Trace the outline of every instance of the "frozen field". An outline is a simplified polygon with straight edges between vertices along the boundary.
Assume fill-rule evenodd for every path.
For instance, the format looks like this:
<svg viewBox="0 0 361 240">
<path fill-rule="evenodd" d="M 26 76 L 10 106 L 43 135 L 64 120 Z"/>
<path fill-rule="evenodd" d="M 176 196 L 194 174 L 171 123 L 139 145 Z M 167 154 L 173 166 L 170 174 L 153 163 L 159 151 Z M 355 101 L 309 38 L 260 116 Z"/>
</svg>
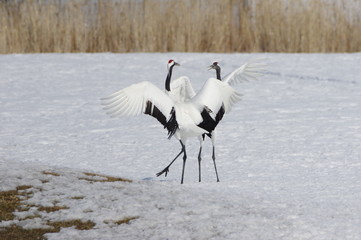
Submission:
<svg viewBox="0 0 361 240">
<path fill-rule="evenodd" d="M 0 190 L 14 189 L 18 185 L 32 185 L 34 194 L 27 202 L 43 206 L 64 205 L 69 208 L 52 213 L 39 212 L 35 209 L 18 213 L 18 220 L 0 222 L 0 227 L 15 224 L 26 227 L 44 227 L 46 220 L 80 219 L 93 221 L 96 225 L 93 229 L 81 231 L 70 227 L 46 236 L 50 239 L 268 239 L 361 239 L 361 54 L 190 54 L 180 53 L 158 54 L 56 54 L 0 55 Z M 133 83 L 148 80 L 163 89 L 166 75 L 166 62 L 172 58 L 183 65 L 174 69 L 173 78 L 183 75 L 190 77 L 194 88 L 199 89 L 206 79 L 215 75 L 214 71 L 207 71 L 207 65 L 219 60 L 224 75 L 249 60 L 261 57 L 267 57 L 268 71 L 260 80 L 241 84 L 236 87 L 243 95 L 242 99 L 223 120 L 218 127 L 216 154 L 220 183 L 216 183 L 211 156 L 211 142 L 207 139 L 203 152 L 203 183 L 198 183 L 198 142 L 195 138 L 187 142 L 188 158 L 185 174 L 185 184 L 180 185 L 182 159 L 174 163 L 167 177 L 155 177 L 181 149 L 176 139 L 167 140 L 167 131 L 154 119 L 148 116 L 117 119 L 110 119 L 101 108 L 99 99 Z M 84 171 L 132 179 L 132 183 L 113 182 L 105 183 L 81 180 Z M 136 217 L 128 224 L 117 225 L 113 222 L 126 217 Z M 22 219 L 35 212 L 43 218 Z M 46 175 L 42 171 L 55 172 L 60 176 Z"/>
</svg>

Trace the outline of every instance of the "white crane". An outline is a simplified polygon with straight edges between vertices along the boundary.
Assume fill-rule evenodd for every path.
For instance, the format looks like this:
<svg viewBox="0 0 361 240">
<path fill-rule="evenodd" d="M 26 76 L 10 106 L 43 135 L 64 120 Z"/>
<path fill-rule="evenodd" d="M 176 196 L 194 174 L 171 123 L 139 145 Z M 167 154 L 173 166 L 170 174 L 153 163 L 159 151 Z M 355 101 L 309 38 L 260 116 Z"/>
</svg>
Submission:
<svg viewBox="0 0 361 240">
<path fill-rule="evenodd" d="M 210 78 L 205 83 L 201 90 L 195 95 L 189 99 L 184 101 L 175 101 L 167 94 L 151 83 L 146 81 L 131 85 L 106 97 L 101 99 L 104 108 L 111 117 L 124 116 L 132 116 L 139 115 L 143 113 L 155 117 L 168 131 L 168 139 L 174 135 L 179 141 L 181 145 L 181 151 L 173 161 L 183 153 L 183 164 L 181 182 L 182 184 L 184 180 L 184 171 L 187 157 L 185 145 L 187 138 L 200 136 L 212 132 L 218 123 L 217 119 L 217 115 L 220 111 L 229 112 L 234 103 L 240 100 L 240 94 L 227 84 L 214 78 Z M 166 92 L 171 92 L 170 83 L 173 67 L 178 64 L 171 60 L 168 62 L 168 73 L 165 84 Z"/>
<path fill-rule="evenodd" d="M 235 70 L 228 74 L 222 79 L 221 76 L 221 69 L 217 62 L 215 62 L 209 66 L 209 70 L 214 69 L 216 70 L 216 78 L 221 81 L 230 85 L 234 85 L 245 81 L 254 80 L 261 76 L 265 73 L 265 65 L 260 58 L 257 60 L 248 62 L 239 67 Z M 171 97 L 174 99 L 182 99 L 182 101 L 186 101 L 195 95 L 194 91 L 187 77 L 181 77 L 171 82 L 170 87 L 171 91 L 169 92 Z M 212 156 L 217 182 L 219 182 L 218 172 L 215 159 L 215 141 L 216 129 L 208 133 L 205 133 L 198 137 L 200 142 L 200 147 L 198 157 L 199 178 L 199 182 L 201 182 L 201 158 L 202 148 L 206 135 L 211 138 L 213 147 L 212 150 Z M 158 177 L 164 173 L 166 177 L 173 162 L 179 157 L 180 153 L 175 159 L 173 159 L 169 165 L 157 174 Z M 217 123 L 222 119 L 225 112 L 223 107 L 221 107 L 217 114 L 215 119 Z"/>
</svg>

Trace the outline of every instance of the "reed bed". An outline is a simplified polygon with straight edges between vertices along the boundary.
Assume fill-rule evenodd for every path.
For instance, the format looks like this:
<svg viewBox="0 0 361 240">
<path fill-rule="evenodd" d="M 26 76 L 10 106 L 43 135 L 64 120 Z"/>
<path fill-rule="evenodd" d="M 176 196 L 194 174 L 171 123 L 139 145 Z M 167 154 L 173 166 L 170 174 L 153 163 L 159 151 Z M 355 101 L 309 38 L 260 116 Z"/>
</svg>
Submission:
<svg viewBox="0 0 361 240">
<path fill-rule="evenodd" d="M 361 52 L 361 1 L 347 0 L 294 0 L 290 1 L 278 0 L 74 0 L 70 1 L 56 0 L 0 0 L 0 53 L 83 52 L 189 52 L 347 52 Z"/>
</svg>

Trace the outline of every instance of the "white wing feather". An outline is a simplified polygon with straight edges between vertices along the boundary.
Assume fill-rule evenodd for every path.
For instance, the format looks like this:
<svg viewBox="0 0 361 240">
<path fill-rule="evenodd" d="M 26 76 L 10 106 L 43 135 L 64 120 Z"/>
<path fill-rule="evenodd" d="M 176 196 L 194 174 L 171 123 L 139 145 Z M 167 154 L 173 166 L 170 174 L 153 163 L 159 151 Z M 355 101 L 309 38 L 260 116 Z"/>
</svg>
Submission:
<svg viewBox="0 0 361 240">
<path fill-rule="evenodd" d="M 231 109 L 233 105 L 241 99 L 241 95 L 227 83 L 220 81 L 215 78 L 209 78 L 205 83 L 201 90 L 195 95 L 195 97 L 189 100 L 197 106 L 199 110 L 202 110 L 205 106 L 209 108 L 215 115 L 223 105 L 225 108 L 225 112 L 228 113 Z"/>
<path fill-rule="evenodd" d="M 263 59 L 258 59 L 244 64 L 232 72 L 228 74 L 224 77 L 222 79 L 223 82 L 227 83 L 232 86 L 239 83 L 246 81 L 253 80 L 255 80 L 265 74 L 266 70 L 265 71 L 266 65 L 263 61 Z"/>
<path fill-rule="evenodd" d="M 171 98 L 173 101 L 178 102 L 183 102 L 188 100 L 195 96 L 195 92 L 188 77 L 184 76 L 183 76 L 179 78 L 171 81 L 170 87 L 171 91 L 167 93 Z"/>
<path fill-rule="evenodd" d="M 150 101 L 153 107 L 157 107 L 167 119 L 168 119 L 173 106 L 174 102 L 169 96 L 157 87 L 150 82 L 144 81 L 130 86 L 101 99 L 101 103 L 105 106 L 104 109 L 111 117 L 124 116 L 132 116 L 139 115 L 145 112 L 147 106 L 147 102 Z"/>
</svg>

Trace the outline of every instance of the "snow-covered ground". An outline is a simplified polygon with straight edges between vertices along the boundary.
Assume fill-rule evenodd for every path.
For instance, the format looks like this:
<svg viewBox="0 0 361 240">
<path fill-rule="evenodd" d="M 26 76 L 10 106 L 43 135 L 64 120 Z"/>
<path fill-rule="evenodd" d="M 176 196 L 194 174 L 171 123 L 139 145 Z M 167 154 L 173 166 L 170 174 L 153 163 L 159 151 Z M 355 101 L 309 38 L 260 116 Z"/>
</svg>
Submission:
<svg viewBox="0 0 361 240">
<path fill-rule="evenodd" d="M 94 229 L 82 231 L 67 227 L 58 233 L 47 234 L 49 239 L 286 239 L 361 239 L 361 54 L 191 54 L 179 53 L 157 54 L 106 54 L 60 54 L 0 55 L 0 190 L 14 189 L 18 185 L 31 185 L 33 194 L 27 203 L 45 206 L 59 205 L 70 208 L 55 212 L 38 212 L 36 208 L 17 213 L 18 219 L 0 223 L 3 227 L 15 223 L 25 227 L 40 227 L 47 221 L 74 219 L 92 220 L 96 225 Z M 211 155 L 211 142 L 207 140 L 203 153 L 203 182 L 199 184 L 197 163 L 198 143 L 196 139 L 187 142 L 188 158 L 185 175 L 185 184 L 180 184 L 181 160 L 174 163 L 167 177 L 155 177 L 181 149 L 176 139 L 168 140 L 164 129 L 155 119 L 145 116 L 112 120 L 104 113 L 99 103 L 100 98 L 133 83 L 148 80 L 163 88 L 166 75 L 166 63 L 171 57 L 183 65 L 174 69 L 173 77 L 188 75 L 195 89 L 199 89 L 207 78 L 215 75 L 214 71 L 207 71 L 207 66 L 218 60 L 225 74 L 249 60 L 261 57 L 267 57 L 268 72 L 262 79 L 236 86 L 244 97 L 222 121 L 218 128 L 217 145 L 217 164 L 221 182 L 216 184 Z M 84 177 L 84 171 L 132 179 L 133 183 L 113 182 L 91 182 L 79 179 Z M 117 225 L 113 223 L 125 217 L 136 217 L 128 224 Z M 38 213 L 42 218 L 22 219 Z M 59 176 L 44 174 L 44 172 L 57 172 Z"/>
</svg>

